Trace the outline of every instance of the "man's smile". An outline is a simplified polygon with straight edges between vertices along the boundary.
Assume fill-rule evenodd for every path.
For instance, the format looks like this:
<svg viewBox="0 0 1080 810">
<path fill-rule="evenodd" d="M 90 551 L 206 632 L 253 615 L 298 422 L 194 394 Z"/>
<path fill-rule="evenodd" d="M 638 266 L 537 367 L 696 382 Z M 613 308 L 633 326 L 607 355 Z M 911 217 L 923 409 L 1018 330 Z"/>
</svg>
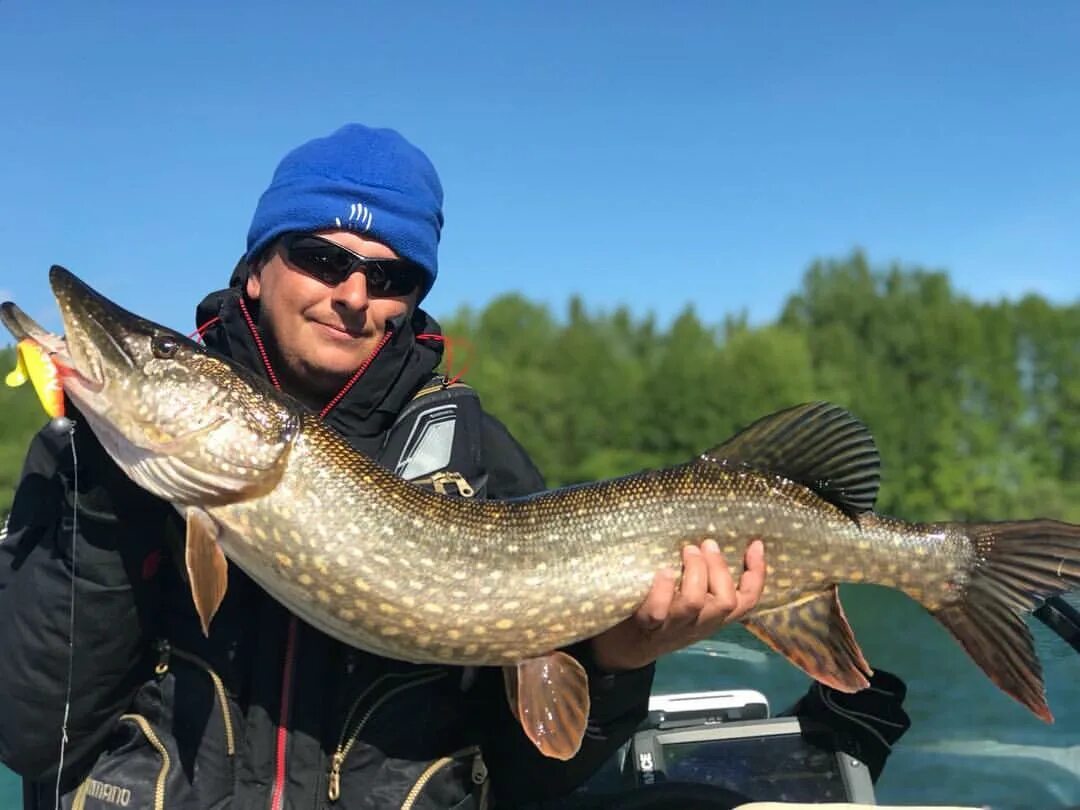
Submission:
<svg viewBox="0 0 1080 810">
<path fill-rule="evenodd" d="M 316 326 L 320 328 L 320 331 L 337 340 L 348 340 L 362 338 L 366 336 L 365 332 L 362 328 L 358 329 L 354 329 L 341 325 L 330 324 L 320 321 L 312 321 Z"/>
</svg>

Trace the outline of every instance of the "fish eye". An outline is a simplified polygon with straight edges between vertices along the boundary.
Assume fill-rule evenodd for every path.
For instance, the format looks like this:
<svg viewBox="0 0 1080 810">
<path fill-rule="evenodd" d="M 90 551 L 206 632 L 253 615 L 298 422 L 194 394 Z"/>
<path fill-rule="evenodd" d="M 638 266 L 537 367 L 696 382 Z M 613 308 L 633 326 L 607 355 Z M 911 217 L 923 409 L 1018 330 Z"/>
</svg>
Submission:
<svg viewBox="0 0 1080 810">
<path fill-rule="evenodd" d="M 178 341 L 173 337 L 166 335 L 160 335 L 153 338 L 151 344 L 151 348 L 155 356 L 160 359 L 169 359 L 175 355 L 179 347 Z"/>
</svg>

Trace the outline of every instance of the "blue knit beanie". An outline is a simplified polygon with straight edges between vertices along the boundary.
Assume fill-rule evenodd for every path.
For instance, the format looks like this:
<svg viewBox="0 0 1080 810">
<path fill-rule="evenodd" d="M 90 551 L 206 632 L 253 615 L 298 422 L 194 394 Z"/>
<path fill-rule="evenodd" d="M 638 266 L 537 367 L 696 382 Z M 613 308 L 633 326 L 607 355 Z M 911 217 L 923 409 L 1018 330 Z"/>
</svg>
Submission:
<svg viewBox="0 0 1080 810">
<path fill-rule="evenodd" d="M 351 230 L 389 246 L 399 255 L 415 262 L 427 270 L 427 282 L 419 297 L 424 298 L 437 277 L 437 250 L 443 221 L 441 184 L 435 168 L 425 154 L 394 130 L 370 128 L 359 124 L 348 124 L 327 136 L 311 140 L 288 153 L 279 164 L 268 187 L 259 200 L 248 233 L 246 259 L 251 262 L 275 238 L 287 232 L 337 228 Z"/>
</svg>

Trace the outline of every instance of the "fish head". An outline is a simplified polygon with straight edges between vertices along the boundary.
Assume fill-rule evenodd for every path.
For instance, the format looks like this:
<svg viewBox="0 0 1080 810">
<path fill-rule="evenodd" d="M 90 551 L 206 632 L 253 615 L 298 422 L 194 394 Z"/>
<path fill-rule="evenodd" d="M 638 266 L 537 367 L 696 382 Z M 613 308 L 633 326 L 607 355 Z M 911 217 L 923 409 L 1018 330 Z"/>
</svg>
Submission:
<svg viewBox="0 0 1080 810">
<path fill-rule="evenodd" d="M 64 389 L 108 453 L 132 480 L 152 493 L 175 504 L 206 506 L 243 500 L 270 491 L 280 478 L 299 427 L 299 411 L 251 372 L 212 353 L 188 337 L 124 310 L 63 268 L 53 266 L 49 280 L 65 326 L 66 353 L 58 362 Z"/>
</svg>

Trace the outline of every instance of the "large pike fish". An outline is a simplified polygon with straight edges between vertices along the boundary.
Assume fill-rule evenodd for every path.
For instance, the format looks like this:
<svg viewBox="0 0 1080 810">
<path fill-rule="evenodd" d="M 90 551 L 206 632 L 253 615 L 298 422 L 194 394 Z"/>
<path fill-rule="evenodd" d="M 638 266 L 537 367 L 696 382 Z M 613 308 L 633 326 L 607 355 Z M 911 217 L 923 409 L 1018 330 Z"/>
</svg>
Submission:
<svg viewBox="0 0 1080 810">
<path fill-rule="evenodd" d="M 302 619 L 349 645 L 403 661 L 505 667 L 508 698 L 526 733 L 545 755 L 566 759 L 578 750 L 590 705 L 585 670 L 559 649 L 608 629 L 636 611 L 661 566 L 679 570 L 682 547 L 715 538 L 733 570 L 739 570 L 745 545 L 755 537 L 764 540 L 768 571 L 761 601 L 743 622 L 750 631 L 814 679 L 845 692 L 866 688 L 871 673 L 838 601 L 837 582 L 873 582 L 903 591 L 937 617 L 1000 689 L 1049 722 L 1040 666 L 1023 616 L 1047 598 L 1080 585 L 1080 527 L 1051 520 L 986 523 L 909 523 L 872 512 L 879 484 L 879 457 L 868 428 L 842 408 L 825 403 L 801 405 L 763 418 L 712 450 L 676 466 L 501 502 L 449 498 L 403 481 L 358 453 L 306 410 L 262 380 L 179 334 L 119 308 L 60 267 L 49 275 L 66 330 L 63 348 L 9 303 L 2 317 L 19 339 L 34 335 L 55 354 L 65 391 L 116 463 L 139 485 L 175 505 L 187 520 L 187 565 L 196 607 L 206 630 L 225 590 L 228 558 Z"/>
</svg>

